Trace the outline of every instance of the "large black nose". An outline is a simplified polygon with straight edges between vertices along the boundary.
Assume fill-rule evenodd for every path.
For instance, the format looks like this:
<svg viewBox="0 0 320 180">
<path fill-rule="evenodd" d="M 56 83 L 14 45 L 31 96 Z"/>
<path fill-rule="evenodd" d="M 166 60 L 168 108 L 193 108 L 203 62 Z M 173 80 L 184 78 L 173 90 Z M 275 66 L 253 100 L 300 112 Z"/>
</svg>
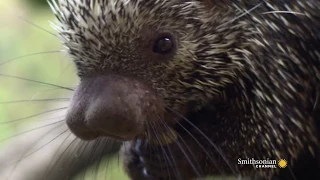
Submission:
<svg viewBox="0 0 320 180">
<path fill-rule="evenodd" d="M 107 136 L 116 138 L 122 140 L 130 140 L 144 133 L 146 124 L 153 121 L 156 121 L 163 116 L 163 102 L 150 87 L 137 80 L 126 77 L 115 75 L 103 75 L 95 77 L 89 77 L 82 79 L 74 94 L 73 98 L 68 110 L 66 121 L 71 131 L 77 136 L 86 140 L 90 140 L 100 136 Z"/>
</svg>

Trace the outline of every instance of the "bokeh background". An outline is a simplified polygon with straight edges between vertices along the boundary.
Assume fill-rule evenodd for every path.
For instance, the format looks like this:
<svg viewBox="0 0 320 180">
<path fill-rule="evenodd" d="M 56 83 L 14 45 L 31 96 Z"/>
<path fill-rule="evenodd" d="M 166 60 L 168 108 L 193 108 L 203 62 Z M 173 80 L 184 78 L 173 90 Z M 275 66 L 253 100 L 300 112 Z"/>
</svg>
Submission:
<svg viewBox="0 0 320 180">
<path fill-rule="evenodd" d="M 30 129 L 26 128 L 46 118 L 46 115 L 32 117 L 35 115 L 60 106 L 61 101 L 34 102 L 32 101 L 14 103 L 13 101 L 39 99 L 66 98 L 71 97 L 71 92 L 56 88 L 2 75 L 16 76 L 29 79 L 56 84 L 67 87 L 74 87 L 78 81 L 71 60 L 62 52 L 53 52 L 63 49 L 58 38 L 46 31 L 47 30 L 55 34 L 48 21 L 54 22 L 54 17 L 47 4 L 46 0 L 1 0 L 0 3 L 0 151 L 11 143 L 17 137 L 11 137 Z M 88 169 L 84 179 L 94 179 L 96 173 L 100 174 L 98 179 L 105 179 L 106 171 L 109 174 L 107 179 L 116 179 L 123 180 L 127 179 L 123 172 L 118 165 L 118 160 L 116 157 L 107 170 L 103 169 L 97 173 L 95 165 Z M 27 133 L 23 133 L 18 136 L 23 136 Z M 35 153 L 42 153 L 40 150 Z M 23 119 L 25 116 L 30 118 Z M 27 157 L 24 161 L 28 161 Z"/>
<path fill-rule="evenodd" d="M 0 0 L 0 151 L 8 147 L 15 138 L 23 136 L 29 133 L 28 131 L 38 131 L 34 125 L 48 118 L 48 113 L 37 116 L 36 115 L 54 109 L 64 107 L 67 102 L 57 101 L 44 101 L 36 102 L 27 100 L 41 99 L 70 98 L 72 92 L 34 82 L 22 80 L 21 78 L 25 78 L 33 80 L 55 84 L 66 87 L 75 87 L 78 81 L 73 65 L 71 61 L 64 52 L 55 52 L 63 49 L 58 38 L 50 33 L 55 33 L 50 25 L 50 21 L 54 23 L 54 17 L 50 10 L 46 0 Z M 76 180 L 80 179 L 91 180 L 126 180 L 128 179 L 119 164 L 118 155 L 110 160 L 107 170 L 104 165 L 99 168 L 94 164 L 86 170 L 72 179 Z M 43 153 L 42 148 L 34 153 Z M 26 100 L 25 102 L 16 102 L 14 101 Z M 28 162 L 28 157 L 22 160 Z M 109 161 L 104 158 L 103 161 Z M 25 147 L 17 147 L 22 149 Z"/>
</svg>

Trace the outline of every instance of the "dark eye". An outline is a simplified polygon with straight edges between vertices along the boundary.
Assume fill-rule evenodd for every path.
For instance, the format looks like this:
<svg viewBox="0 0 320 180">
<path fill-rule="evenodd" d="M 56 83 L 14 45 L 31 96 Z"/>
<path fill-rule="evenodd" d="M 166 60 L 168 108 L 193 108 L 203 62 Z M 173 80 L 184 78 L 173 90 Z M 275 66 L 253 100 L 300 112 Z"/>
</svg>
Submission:
<svg viewBox="0 0 320 180">
<path fill-rule="evenodd" d="M 153 52 L 161 54 L 167 54 L 173 51 L 174 47 L 174 44 L 172 39 L 168 37 L 163 37 L 165 38 L 162 38 L 156 41 L 154 46 L 153 48 Z"/>
</svg>

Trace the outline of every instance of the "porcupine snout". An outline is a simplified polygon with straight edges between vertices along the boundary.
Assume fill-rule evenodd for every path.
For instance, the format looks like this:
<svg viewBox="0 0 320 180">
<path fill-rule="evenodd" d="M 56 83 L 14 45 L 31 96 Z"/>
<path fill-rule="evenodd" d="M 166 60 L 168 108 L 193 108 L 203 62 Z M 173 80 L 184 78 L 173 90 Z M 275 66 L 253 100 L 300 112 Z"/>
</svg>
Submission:
<svg viewBox="0 0 320 180">
<path fill-rule="evenodd" d="M 87 77 L 82 79 L 73 96 L 71 104 L 69 106 L 66 121 L 71 131 L 77 136 L 85 140 L 91 140 L 101 136 L 106 136 L 115 138 L 119 140 L 131 140 L 136 137 L 143 135 L 146 123 L 149 122 L 155 121 L 163 116 L 163 101 L 146 85 L 137 80 L 122 76 L 116 75 L 101 75 L 96 77 Z"/>
</svg>

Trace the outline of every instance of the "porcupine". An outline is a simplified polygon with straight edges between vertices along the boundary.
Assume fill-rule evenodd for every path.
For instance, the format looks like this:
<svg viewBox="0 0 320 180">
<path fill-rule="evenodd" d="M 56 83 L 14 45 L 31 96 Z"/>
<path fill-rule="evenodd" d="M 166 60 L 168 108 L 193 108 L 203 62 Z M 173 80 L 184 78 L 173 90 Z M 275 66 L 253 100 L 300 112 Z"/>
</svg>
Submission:
<svg viewBox="0 0 320 180">
<path fill-rule="evenodd" d="M 81 80 L 75 92 L 67 114 L 66 121 L 71 131 L 80 138 L 90 140 L 100 136 L 105 136 L 125 141 L 122 150 L 124 166 L 131 179 L 190 179 L 218 174 L 235 174 L 261 177 L 265 179 L 279 178 L 300 179 L 319 176 L 319 124 L 320 50 L 320 2 L 312 0 L 267 0 L 263 1 L 253 0 L 248 1 L 234 0 L 121 0 L 62 0 L 58 3 L 52 1 L 51 6 L 58 20 L 55 28 L 73 61 Z M 273 169 L 255 169 L 253 165 L 237 165 L 237 158 L 274 159 L 286 159 L 290 164 L 285 170 Z M 161 140 L 165 134 L 172 139 L 165 143 Z"/>
</svg>

